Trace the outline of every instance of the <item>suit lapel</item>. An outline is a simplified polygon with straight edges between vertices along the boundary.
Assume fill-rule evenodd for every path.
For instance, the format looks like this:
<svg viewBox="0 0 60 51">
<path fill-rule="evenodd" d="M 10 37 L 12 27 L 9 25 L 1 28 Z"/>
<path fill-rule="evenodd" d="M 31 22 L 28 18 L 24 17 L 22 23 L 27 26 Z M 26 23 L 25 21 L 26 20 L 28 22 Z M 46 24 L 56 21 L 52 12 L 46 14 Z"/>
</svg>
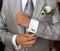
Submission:
<svg viewBox="0 0 60 51">
<path fill-rule="evenodd" d="M 39 15 L 41 11 L 41 10 L 43 7 L 45 3 L 45 1 L 43 0 L 36 0 L 36 4 L 33 15 L 33 19 L 34 17 L 36 20 Z"/>
<path fill-rule="evenodd" d="M 22 0 L 16 0 L 15 3 L 15 8 L 17 14 L 19 12 L 22 11 Z"/>
<path fill-rule="evenodd" d="M 20 0 L 20 11 L 22 11 L 22 0 Z"/>
</svg>

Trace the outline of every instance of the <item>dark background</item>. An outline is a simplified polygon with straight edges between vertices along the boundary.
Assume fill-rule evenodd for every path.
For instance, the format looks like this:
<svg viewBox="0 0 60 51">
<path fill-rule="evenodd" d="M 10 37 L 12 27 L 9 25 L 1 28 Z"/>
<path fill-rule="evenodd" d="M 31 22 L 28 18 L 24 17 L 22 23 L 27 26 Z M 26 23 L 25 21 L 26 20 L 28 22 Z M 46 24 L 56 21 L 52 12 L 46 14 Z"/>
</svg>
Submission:
<svg viewBox="0 0 60 51">
<path fill-rule="evenodd" d="M 0 0 L 0 12 L 2 7 L 2 1 L 4 0 Z"/>
<path fill-rule="evenodd" d="M 5 47 L 5 46 L 0 40 L 0 51 L 4 51 Z M 2 7 L 2 1 L 4 0 L 0 0 L 0 12 Z"/>
</svg>

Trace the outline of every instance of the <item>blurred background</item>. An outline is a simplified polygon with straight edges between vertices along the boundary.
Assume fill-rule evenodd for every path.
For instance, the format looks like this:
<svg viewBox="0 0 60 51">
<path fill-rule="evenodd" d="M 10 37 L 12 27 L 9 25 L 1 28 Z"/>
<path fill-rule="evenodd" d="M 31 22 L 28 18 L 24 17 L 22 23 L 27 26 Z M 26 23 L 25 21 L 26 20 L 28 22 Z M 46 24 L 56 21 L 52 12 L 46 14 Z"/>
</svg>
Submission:
<svg viewBox="0 0 60 51">
<path fill-rule="evenodd" d="M 4 51 L 5 47 L 5 46 L 1 41 L 0 39 L 0 51 Z M 0 10 L 1 12 L 2 4 L 3 0 L 0 0 Z"/>
<path fill-rule="evenodd" d="M 0 0 L 0 12 L 2 7 L 2 1 L 4 0 Z"/>
</svg>

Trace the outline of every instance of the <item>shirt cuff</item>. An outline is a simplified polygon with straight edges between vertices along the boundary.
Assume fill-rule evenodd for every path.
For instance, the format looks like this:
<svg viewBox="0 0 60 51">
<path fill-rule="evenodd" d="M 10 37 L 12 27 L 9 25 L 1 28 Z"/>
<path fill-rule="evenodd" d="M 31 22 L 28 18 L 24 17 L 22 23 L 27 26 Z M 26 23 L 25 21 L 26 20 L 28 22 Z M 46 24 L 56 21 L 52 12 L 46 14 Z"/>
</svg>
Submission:
<svg viewBox="0 0 60 51">
<path fill-rule="evenodd" d="M 31 20 L 27 31 L 32 33 L 36 33 L 38 28 L 39 22 L 38 20 L 32 19 Z"/>
<path fill-rule="evenodd" d="M 14 48 L 18 50 L 19 49 L 21 49 L 21 46 L 16 44 L 16 39 L 17 35 L 14 35 L 12 38 L 12 43 L 14 46 Z"/>
</svg>

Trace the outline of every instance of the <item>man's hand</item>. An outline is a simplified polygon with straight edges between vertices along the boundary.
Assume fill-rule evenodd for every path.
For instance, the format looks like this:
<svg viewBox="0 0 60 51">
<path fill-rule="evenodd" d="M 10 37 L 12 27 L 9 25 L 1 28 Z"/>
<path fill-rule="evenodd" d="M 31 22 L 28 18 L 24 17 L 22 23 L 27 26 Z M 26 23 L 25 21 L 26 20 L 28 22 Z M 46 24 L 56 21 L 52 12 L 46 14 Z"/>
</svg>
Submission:
<svg viewBox="0 0 60 51">
<path fill-rule="evenodd" d="M 35 43 L 37 39 L 37 38 L 38 37 L 33 34 L 20 34 L 22 35 L 18 35 L 16 39 L 16 43 L 19 45 L 24 46 L 22 47 L 28 48 L 32 47 Z"/>
<path fill-rule="evenodd" d="M 21 25 L 25 27 L 28 27 L 30 22 L 30 17 L 28 15 L 23 12 L 19 12 L 16 16 L 16 21 L 18 25 Z"/>
</svg>

